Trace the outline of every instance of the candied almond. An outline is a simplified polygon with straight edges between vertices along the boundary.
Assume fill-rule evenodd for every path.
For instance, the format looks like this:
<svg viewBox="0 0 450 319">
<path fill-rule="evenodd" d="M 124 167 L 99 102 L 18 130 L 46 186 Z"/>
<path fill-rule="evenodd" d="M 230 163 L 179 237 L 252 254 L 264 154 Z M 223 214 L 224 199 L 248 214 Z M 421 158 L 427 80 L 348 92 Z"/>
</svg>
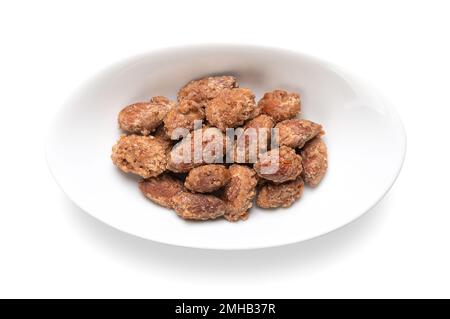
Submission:
<svg viewBox="0 0 450 319">
<path fill-rule="evenodd" d="M 283 183 L 276 184 L 269 182 L 261 186 L 260 187 L 257 196 L 256 201 L 257 207 L 266 208 L 289 207 L 302 196 L 304 188 L 304 183 L 301 177 L 298 177 L 297 179 Z"/>
<path fill-rule="evenodd" d="M 248 212 L 252 205 L 253 200 L 256 194 L 257 177 L 254 170 L 244 165 L 233 164 L 229 168 L 231 178 L 229 182 L 225 187 L 221 198 L 225 201 L 227 207 L 227 211 L 224 216 L 229 221 L 233 221 L 244 220 L 248 218 Z"/>
<path fill-rule="evenodd" d="M 230 179 L 230 173 L 227 168 L 223 165 L 210 164 L 197 167 L 190 170 L 186 178 L 185 183 L 185 187 L 190 190 L 196 192 L 203 193 L 207 193 L 215 191 L 222 187 L 228 183 Z"/>
<path fill-rule="evenodd" d="M 185 191 L 182 181 L 181 181 L 166 173 L 155 177 L 142 180 L 139 183 L 139 187 L 143 194 L 148 198 L 154 202 L 162 206 L 169 208 L 173 208 L 172 198 L 182 191 Z"/>
<path fill-rule="evenodd" d="M 242 134 L 238 135 L 233 151 L 234 151 L 232 158 L 235 163 L 255 163 L 261 153 L 265 153 L 268 149 L 271 135 L 271 130 L 274 125 L 273 119 L 269 116 L 262 114 L 246 122 L 243 129 Z"/>
<path fill-rule="evenodd" d="M 276 183 L 282 183 L 290 180 L 294 180 L 302 173 L 302 158 L 298 155 L 297 155 L 293 149 L 282 145 L 279 149 L 273 149 L 261 155 L 259 160 L 254 164 L 254 168 L 258 175 L 263 178 Z"/>
<path fill-rule="evenodd" d="M 283 90 L 276 90 L 269 92 L 265 93 L 262 99 L 258 102 L 258 106 L 261 108 L 262 112 L 270 116 L 277 122 L 292 118 L 298 115 L 301 110 L 300 95 L 296 93 L 289 93 Z"/>
<path fill-rule="evenodd" d="M 275 127 L 278 131 L 279 141 L 279 145 L 287 146 L 293 148 L 302 148 L 305 144 L 308 141 L 319 135 L 319 136 L 324 134 L 323 130 L 321 125 L 308 120 L 300 119 L 290 119 L 278 123 Z"/>
<path fill-rule="evenodd" d="M 152 136 L 128 135 L 130 136 L 121 136 L 117 143 L 113 147 L 111 158 L 114 164 L 123 171 L 127 173 L 133 173 L 144 178 L 154 177 L 160 175 L 166 168 L 167 161 L 166 150 L 166 146 L 159 140 Z"/>
<path fill-rule="evenodd" d="M 186 129 L 190 131 L 194 130 L 195 121 L 202 121 L 205 117 L 204 109 L 197 102 L 190 100 L 182 100 L 178 106 L 169 111 L 167 115 L 164 119 L 164 126 L 167 136 L 177 140 L 178 136 L 174 138 L 173 134 L 175 130 L 181 128 Z"/>
<path fill-rule="evenodd" d="M 317 186 L 323 178 L 327 170 L 328 166 L 328 157 L 326 144 L 324 142 L 321 138 L 317 137 L 306 144 L 304 148 L 301 151 L 301 155 L 303 159 L 302 166 L 303 164 L 303 171 L 302 175 L 306 184 L 313 187 Z"/>
<path fill-rule="evenodd" d="M 167 168 L 171 171 L 177 173 L 185 173 L 193 168 L 203 164 L 222 163 L 225 152 L 227 138 L 219 129 L 212 127 L 204 127 L 204 128 L 191 132 L 173 147 L 168 157 L 168 164 Z"/>
<path fill-rule="evenodd" d="M 256 107 L 254 94 L 249 89 L 243 88 L 237 88 L 233 89 L 224 89 L 213 99 L 208 102 L 206 108 L 206 117 L 208 122 L 212 125 L 224 131 L 228 128 L 234 128 L 240 126 L 247 120 L 251 118 Z"/>
<path fill-rule="evenodd" d="M 181 192 L 176 195 L 172 198 L 173 208 L 177 214 L 179 216 L 184 219 L 195 220 L 202 220 L 215 219 L 224 215 L 226 211 L 226 206 L 224 202 L 217 197 L 213 195 L 197 193 L 192 193 L 187 191 L 185 192 Z"/>
<path fill-rule="evenodd" d="M 175 105 L 175 104 L 166 98 L 161 96 L 157 96 L 152 98 L 149 102 L 142 102 L 131 104 L 120 111 L 118 118 L 120 128 L 125 131 L 130 133 L 147 135 L 155 130 L 159 126 L 161 125 L 163 120 L 166 115 Z"/>
<path fill-rule="evenodd" d="M 262 114 L 258 116 L 247 121 L 244 126 L 244 129 L 253 128 L 261 128 L 270 130 L 275 124 L 273 118 L 265 114 Z"/>
<path fill-rule="evenodd" d="M 196 102 L 201 104 L 202 106 L 206 106 L 206 102 L 216 97 L 223 89 L 228 88 L 228 89 L 238 87 L 235 77 L 231 76 L 214 76 L 212 77 L 207 77 L 196 80 L 193 80 L 188 83 L 179 91 L 177 96 L 179 101 L 186 100 L 192 100 Z"/>
</svg>

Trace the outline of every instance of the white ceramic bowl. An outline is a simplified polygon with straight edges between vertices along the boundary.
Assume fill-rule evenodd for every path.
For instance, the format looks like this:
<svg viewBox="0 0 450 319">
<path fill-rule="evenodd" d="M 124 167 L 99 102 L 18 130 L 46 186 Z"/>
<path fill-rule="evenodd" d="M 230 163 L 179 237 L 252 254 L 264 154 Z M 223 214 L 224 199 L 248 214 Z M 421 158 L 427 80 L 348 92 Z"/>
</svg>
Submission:
<svg viewBox="0 0 450 319">
<path fill-rule="evenodd" d="M 47 159 L 55 179 L 70 199 L 87 212 L 111 226 L 131 234 L 159 242 L 182 246 L 215 249 L 244 249 L 270 247 L 302 241 L 330 232 L 354 220 L 372 207 L 386 194 L 398 175 L 405 155 L 406 137 L 401 121 L 394 109 L 363 83 L 332 65 L 302 54 L 265 47 L 229 45 L 205 45 L 165 49 L 127 59 L 104 70 L 88 81 L 65 103 L 51 127 L 47 145 Z M 306 189 L 302 198 L 288 209 L 264 210 L 254 207 L 247 221 L 232 223 L 222 220 L 203 222 L 188 222 L 178 218 L 174 212 L 156 205 L 142 195 L 137 186 L 138 178 L 121 173 L 110 161 L 111 148 L 120 134 L 117 123 L 117 114 L 124 106 L 136 101 L 146 100 L 155 95 L 163 95 L 175 99 L 177 90 L 191 79 L 218 74 L 236 75 L 241 87 L 250 87 L 259 99 L 265 91 L 280 88 L 300 93 L 302 97 L 302 116 L 322 124 L 327 132 L 325 138 L 329 151 L 329 170 L 322 183 L 316 189 Z"/>
</svg>

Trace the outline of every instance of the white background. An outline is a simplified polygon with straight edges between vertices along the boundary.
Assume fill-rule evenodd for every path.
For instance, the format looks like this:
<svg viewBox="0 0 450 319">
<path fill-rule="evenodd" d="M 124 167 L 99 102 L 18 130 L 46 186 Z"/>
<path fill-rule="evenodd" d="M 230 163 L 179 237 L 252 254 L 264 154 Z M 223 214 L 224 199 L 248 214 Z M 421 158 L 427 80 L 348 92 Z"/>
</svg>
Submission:
<svg viewBox="0 0 450 319">
<path fill-rule="evenodd" d="M 147 297 L 152 298 L 257 297 L 450 297 L 450 258 L 449 159 L 450 29 L 450 8 L 447 1 L 186 1 L 1 1 L 0 6 L 0 94 L 1 162 L 0 185 L 0 297 Z M 233 252 L 194 250 L 161 245 L 121 233 L 95 220 L 72 204 L 59 189 L 47 169 L 43 148 L 45 131 L 52 116 L 70 93 L 86 78 L 117 60 L 152 49 L 176 45 L 213 42 L 260 44 L 298 50 L 332 62 L 363 77 L 380 90 L 396 107 L 403 119 L 408 137 L 408 150 L 402 173 L 389 194 L 371 211 L 353 223 L 324 237 L 289 246 L 264 250 Z"/>
</svg>

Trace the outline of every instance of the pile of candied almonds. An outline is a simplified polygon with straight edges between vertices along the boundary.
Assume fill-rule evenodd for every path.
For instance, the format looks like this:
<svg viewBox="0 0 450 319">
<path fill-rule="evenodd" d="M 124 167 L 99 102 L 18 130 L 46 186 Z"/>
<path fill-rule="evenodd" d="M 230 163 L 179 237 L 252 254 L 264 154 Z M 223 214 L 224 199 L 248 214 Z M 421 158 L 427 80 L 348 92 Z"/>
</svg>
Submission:
<svg viewBox="0 0 450 319">
<path fill-rule="evenodd" d="M 191 220 L 208 220 L 223 217 L 229 221 L 246 220 L 255 198 L 257 207 L 266 208 L 288 207 L 301 198 L 305 184 L 314 188 L 320 183 L 327 170 L 327 148 L 322 138 L 324 132 L 321 125 L 305 119 L 297 118 L 301 111 L 300 94 L 278 90 L 267 92 L 256 104 L 254 95 L 249 88 L 239 88 L 235 76 L 213 76 L 191 81 L 181 88 L 175 102 L 161 96 L 156 96 L 145 102 L 134 103 L 121 110 L 118 117 L 119 126 L 125 132 L 113 147 L 111 157 L 114 164 L 125 173 L 132 173 L 142 177 L 139 187 L 143 194 L 155 203 L 174 210 L 179 217 Z M 250 157 L 247 150 L 234 145 L 231 156 L 233 163 L 224 163 L 226 150 L 214 154 L 214 161 L 207 160 L 180 162 L 177 158 L 184 146 L 193 147 L 195 134 L 200 133 L 202 146 L 220 142 L 222 146 L 227 143 L 226 129 L 243 127 L 243 132 L 251 128 L 258 129 L 270 145 L 271 132 L 277 132 L 279 148 L 260 151 L 256 159 Z M 279 156 L 277 171 L 264 170 L 271 162 L 274 151 Z M 173 135 L 181 127 L 187 132 L 184 136 Z M 196 127 L 197 121 L 203 121 L 204 125 Z"/>
</svg>

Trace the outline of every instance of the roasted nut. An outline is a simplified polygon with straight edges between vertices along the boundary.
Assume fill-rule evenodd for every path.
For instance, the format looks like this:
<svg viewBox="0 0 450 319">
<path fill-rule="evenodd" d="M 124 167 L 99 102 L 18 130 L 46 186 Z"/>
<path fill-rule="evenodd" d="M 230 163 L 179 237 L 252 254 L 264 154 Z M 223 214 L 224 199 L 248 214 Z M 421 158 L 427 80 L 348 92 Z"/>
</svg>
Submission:
<svg viewBox="0 0 450 319">
<path fill-rule="evenodd" d="M 154 177 L 159 175 L 165 170 L 167 162 L 165 145 L 160 141 L 152 136 L 128 135 L 130 136 L 122 136 L 113 148 L 111 157 L 114 164 L 126 173 L 133 173 L 145 178 Z"/>
<path fill-rule="evenodd" d="M 139 187 L 143 194 L 148 198 L 154 202 L 162 206 L 169 208 L 173 208 L 172 198 L 180 192 L 185 191 L 182 181 L 175 178 L 170 175 L 165 173 L 156 177 L 151 178 L 139 181 Z"/>
<path fill-rule="evenodd" d="M 224 216 L 228 221 L 233 221 L 244 220 L 248 218 L 248 210 L 252 207 L 252 203 L 256 193 L 257 178 L 254 170 L 246 166 L 234 164 L 229 167 L 229 171 L 231 175 L 231 180 L 225 187 L 221 198 L 226 202 L 227 210 Z"/>
<path fill-rule="evenodd" d="M 187 192 L 181 192 L 176 195 L 172 198 L 173 208 L 177 214 L 183 219 L 198 220 L 203 220 L 214 219 L 224 215 L 226 211 L 226 206 L 224 202 L 216 196 L 212 195 Z"/>
<path fill-rule="evenodd" d="M 272 117 L 269 116 L 264 114 L 262 114 L 246 122 L 244 126 L 244 129 L 253 128 L 260 129 L 258 128 L 267 129 L 268 133 L 270 133 L 270 129 L 274 127 L 275 123 Z"/>
<path fill-rule="evenodd" d="M 317 186 L 320 182 L 324 176 L 327 170 L 328 165 L 327 152 L 327 148 L 325 143 L 321 138 L 317 137 L 306 144 L 301 151 L 303 170 L 303 177 L 306 184 L 313 187 Z"/>
<path fill-rule="evenodd" d="M 143 102 L 132 104 L 126 107 L 119 113 L 118 120 L 120 128 L 127 132 L 131 133 L 147 135 L 155 130 L 159 126 L 161 125 L 166 114 L 176 105 L 163 96 L 157 96 L 152 98 L 149 102 Z"/>
<path fill-rule="evenodd" d="M 178 139 L 178 136 L 174 137 L 172 133 L 179 128 L 184 128 L 190 131 L 194 130 L 195 121 L 200 121 L 204 119 L 205 115 L 203 107 L 195 101 L 189 100 L 182 100 L 177 107 L 168 112 L 167 116 L 164 119 L 164 124 L 165 130 L 168 136 L 174 139 Z"/>
<path fill-rule="evenodd" d="M 290 119 L 278 123 L 275 127 L 278 131 L 279 137 L 279 145 L 284 145 L 293 148 L 302 148 L 305 144 L 308 141 L 319 135 L 323 135 L 322 125 L 306 120 L 302 119 Z"/>
<path fill-rule="evenodd" d="M 186 136 L 174 146 L 168 158 L 168 169 L 173 172 L 180 173 L 187 172 L 193 168 L 204 164 L 219 163 L 223 163 L 223 158 L 225 154 L 226 140 L 227 140 L 225 136 L 219 129 L 212 127 L 206 127 L 192 132 Z"/>
<path fill-rule="evenodd" d="M 301 177 L 291 181 L 279 184 L 269 182 L 261 186 L 258 193 L 256 201 L 257 207 L 266 208 L 289 207 L 297 200 L 302 196 L 304 188 L 304 183 Z"/>
<path fill-rule="evenodd" d="M 222 187 L 228 183 L 230 179 L 230 173 L 226 167 L 222 165 L 217 165 L 211 164 L 209 165 L 205 165 L 194 168 L 190 171 L 185 181 L 185 187 L 190 190 L 195 192 L 204 193 L 212 192 Z"/>
<path fill-rule="evenodd" d="M 191 81 L 184 86 L 178 93 L 178 101 L 187 100 L 192 100 L 196 102 L 201 104 L 202 106 L 206 106 L 207 101 L 212 99 L 216 97 L 223 89 L 228 88 L 233 88 L 238 87 L 236 82 L 236 78 L 232 76 L 216 76 L 214 77 L 208 77 L 197 80 Z"/>
<path fill-rule="evenodd" d="M 283 90 L 274 90 L 274 91 L 265 93 L 262 99 L 258 102 L 258 106 L 261 108 L 262 112 L 270 116 L 277 122 L 284 120 L 295 117 L 299 113 L 301 109 L 300 98 L 299 94 L 295 93 L 289 93 Z"/>
<path fill-rule="evenodd" d="M 298 155 L 297 155 L 293 149 L 282 145 L 279 149 L 273 149 L 261 155 L 259 160 L 254 164 L 254 168 L 258 175 L 263 178 L 276 183 L 282 183 L 290 180 L 294 180 L 302 173 L 302 158 Z"/>
<path fill-rule="evenodd" d="M 218 96 L 208 102 L 206 108 L 206 118 L 210 124 L 224 131 L 228 128 L 233 128 L 241 125 L 253 115 L 256 108 L 255 99 L 254 101 L 255 96 L 249 89 L 241 88 L 236 88 L 234 89 L 223 89 L 218 95 Z"/>
<path fill-rule="evenodd" d="M 242 135 L 239 135 L 234 146 L 233 158 L 235 163 L 255 163 L 261 153 L 265 153 L 269 147 L 269 143 L 271 134 L 271 129 L 274 125 L 273 119 L 269 116 L 262 114 L 246 122 Z"/>
</svg>

